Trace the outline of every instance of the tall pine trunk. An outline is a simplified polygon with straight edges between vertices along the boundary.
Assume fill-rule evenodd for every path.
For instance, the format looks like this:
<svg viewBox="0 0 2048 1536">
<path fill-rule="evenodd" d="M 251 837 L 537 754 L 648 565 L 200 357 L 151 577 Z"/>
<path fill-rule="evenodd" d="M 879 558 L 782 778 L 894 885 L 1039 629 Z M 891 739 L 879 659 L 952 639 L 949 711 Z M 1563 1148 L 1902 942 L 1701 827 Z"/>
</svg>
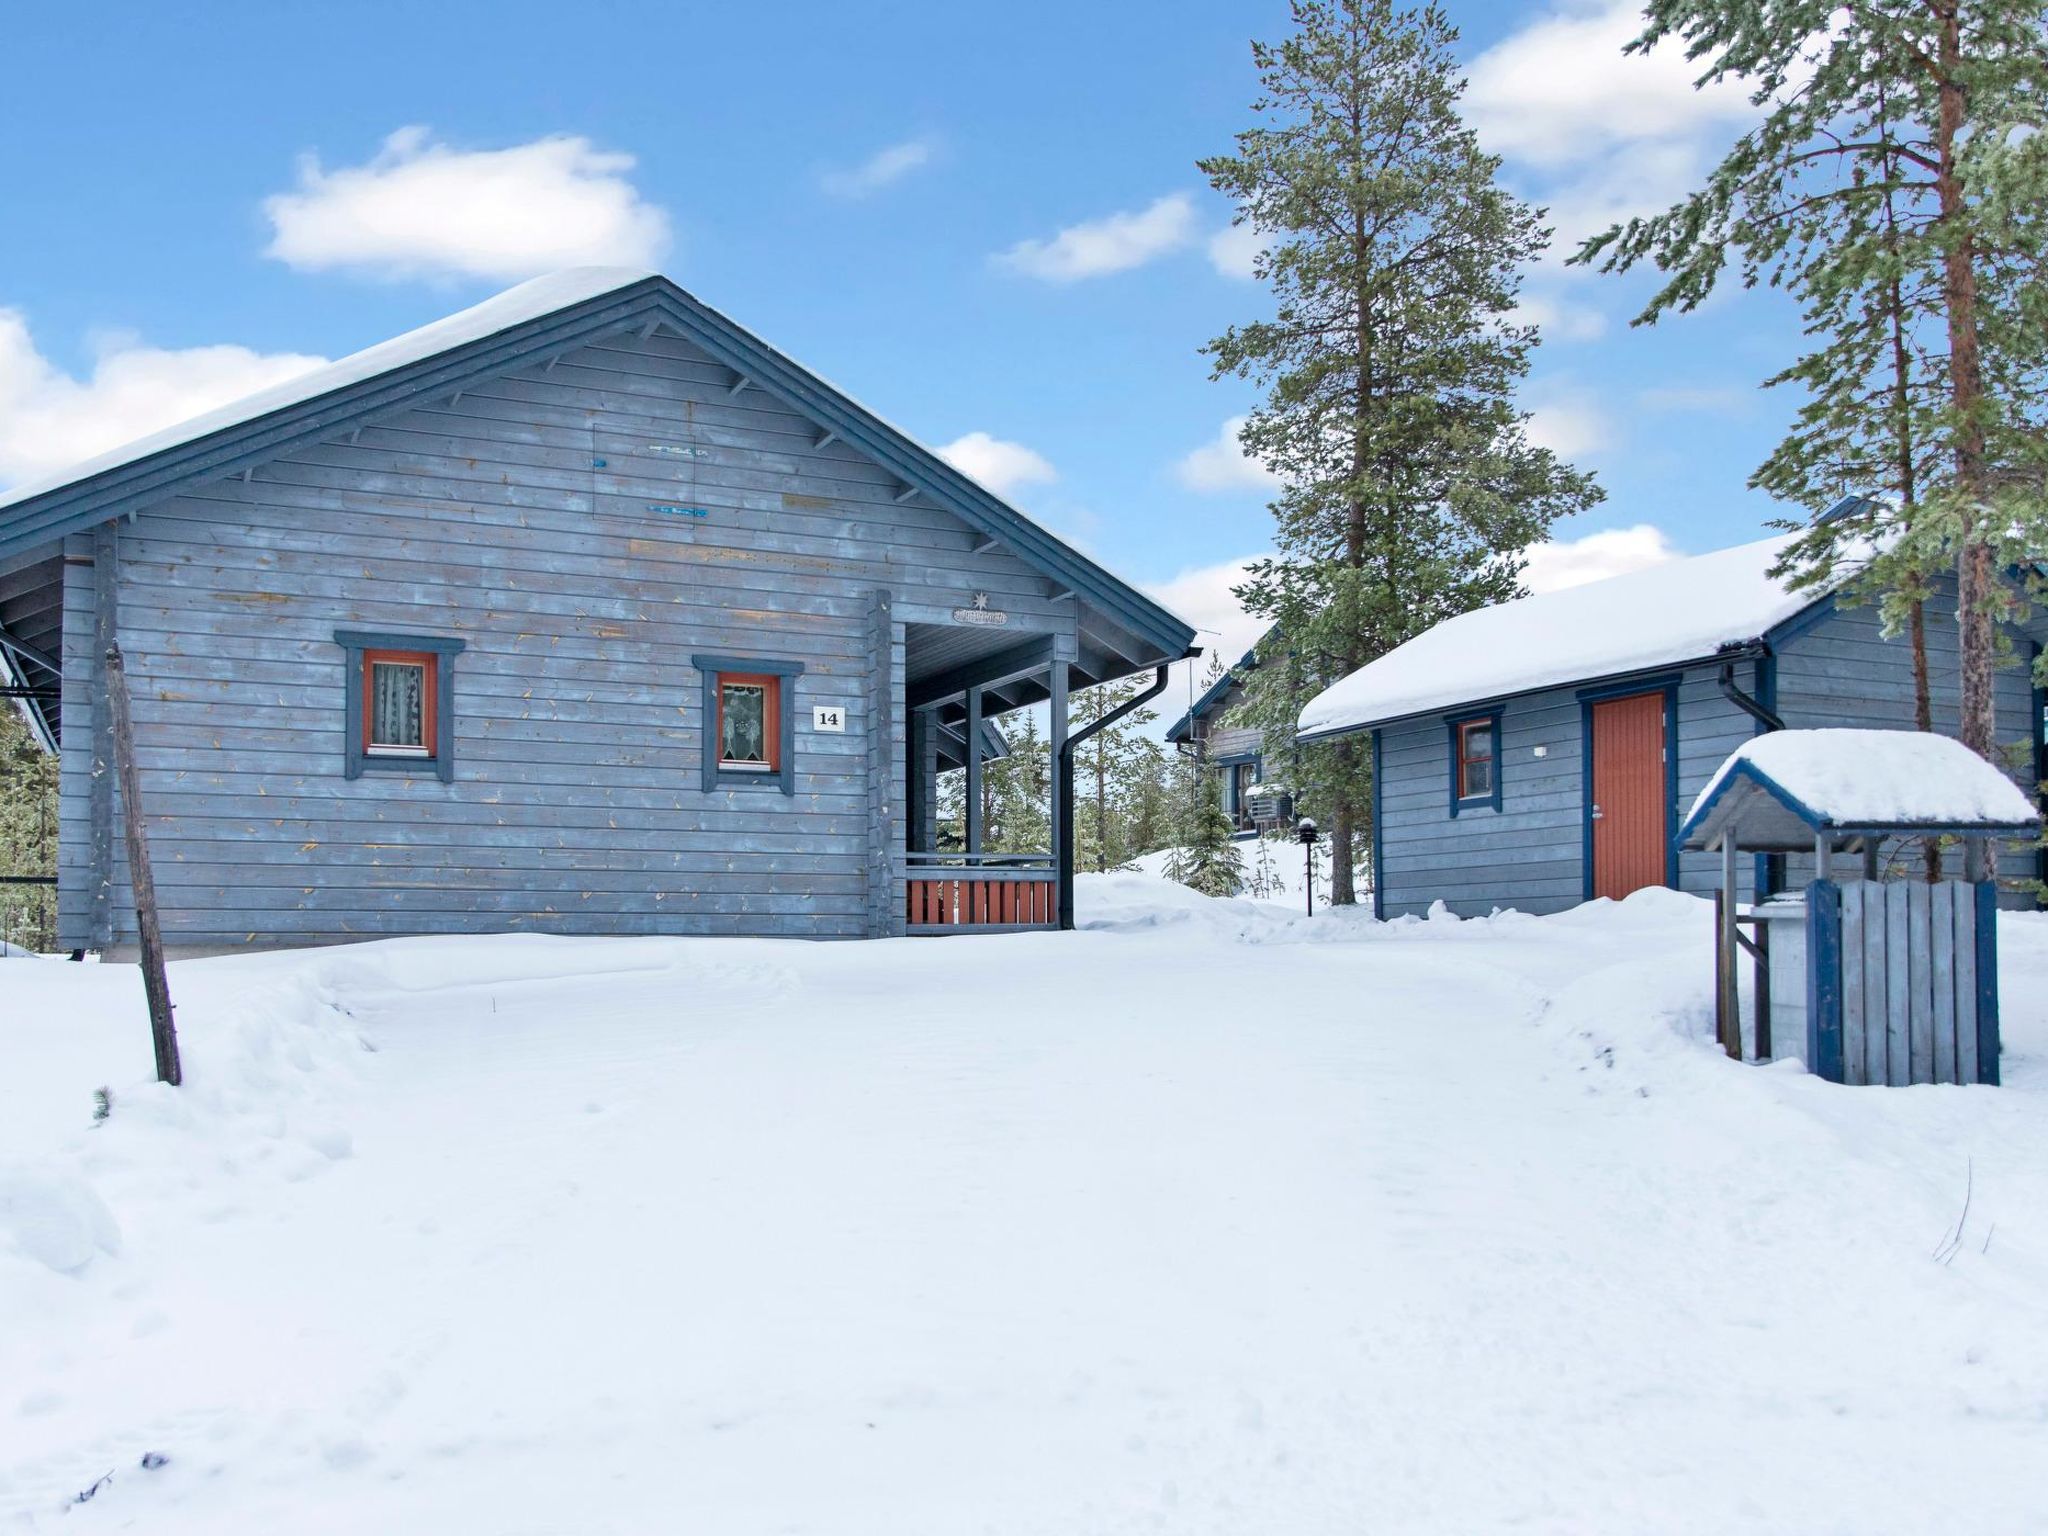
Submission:
<svg viewBox="0 0 2048 1536">
<path fill-rule="evenodd" d="M 1964 504 L 1958 555 L 1958 620 L 1961 669 L 1959 736 L 1964 743 L 1988 761 L 1996 761 L 1997 730 L 1993 673 L 1995 646 L 1992 609 L 1995 577 L 1992 546 L 1985 536 L 1986 456 L 1982 418 L 1983 398 L 1974 243 L 1967 233 L 1965 198 L 1956 158 L 1968 104 L 1958 74 L 1961 63 L 1959 0 L 1950 0 L 1940 8 L 1938 107 L 1936 134 L 1938 200 L 1943 224 L 1966 232 L 1947 241 L 1943 263 L 1951 404 L 1958 418 L 1953 456 L 1958 491 Z"/>
</svg>

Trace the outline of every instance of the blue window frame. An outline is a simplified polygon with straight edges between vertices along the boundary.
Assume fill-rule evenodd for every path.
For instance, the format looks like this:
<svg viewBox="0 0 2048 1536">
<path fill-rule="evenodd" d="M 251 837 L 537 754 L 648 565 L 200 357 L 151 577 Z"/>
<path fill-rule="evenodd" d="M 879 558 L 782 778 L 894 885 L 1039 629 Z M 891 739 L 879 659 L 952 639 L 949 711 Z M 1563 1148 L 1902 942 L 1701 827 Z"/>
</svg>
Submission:
<svg viewBox="0 0 2048 1536">
<path fill-rule="evenodd" d="M 420 776 L 431 774 L 444 783 L 454 778 L 454 660 L 467 646 L 460 638 L 337 629 L 333 638 L 345 651 L 345 779 L 355 780 L 367 772 L 395 772 Z M 388 716 L 414 722 L 416 729 L 392 735 L 404 744 L 379 746 L 370 741 L 372 719 Z M 374 691 L 384 685 L 393 691 L 389 710 L 382 709 Z M 422 688 L 431 694 L 424 699 L 405 693 L 408 684 L 416 694 Z"/>
<path fill-rule="evenodd" d="M 805 663 L 785 660 L 701 654 L 690 657 L 702 680 L 702 788 L 707 792 L 729 787 L 775 788 L 785 795 L 794 796 L 795 718 L 796 679 L 805 671 Z M 737 724 L 766 738 L 758 747 L 753 736 L 726 751 L 721 740 L 721 723 Z M 724 695 L 730 679 L 731 699 Z M 733 730 L 724 734 L 737 742 Z"/>
<path fill-rule="evenodd" d="M 1502 809 L 1501 708 L 1447 718 L 1450 816 L 1482 809 L 1498 812 Z"/>
</svg>

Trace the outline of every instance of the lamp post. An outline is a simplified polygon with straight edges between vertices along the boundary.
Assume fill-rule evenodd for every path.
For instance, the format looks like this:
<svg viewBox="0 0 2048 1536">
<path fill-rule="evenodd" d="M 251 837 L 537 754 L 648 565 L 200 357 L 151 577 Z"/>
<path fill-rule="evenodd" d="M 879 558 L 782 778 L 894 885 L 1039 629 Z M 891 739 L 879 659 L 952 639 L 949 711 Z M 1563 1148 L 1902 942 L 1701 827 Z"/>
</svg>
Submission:
<svg viewBox="0 0 2048 1536">
<path fill-rule="evenodd" d="M 1314 897 L 1313 890 L 1314 854 L 1319 835 L 1316 824 L 1311 818 L 1303 817 L 1298 824 L 1297 836 L 1304 849 L 1307 914 L 1312 918 Z"/>
</svg>

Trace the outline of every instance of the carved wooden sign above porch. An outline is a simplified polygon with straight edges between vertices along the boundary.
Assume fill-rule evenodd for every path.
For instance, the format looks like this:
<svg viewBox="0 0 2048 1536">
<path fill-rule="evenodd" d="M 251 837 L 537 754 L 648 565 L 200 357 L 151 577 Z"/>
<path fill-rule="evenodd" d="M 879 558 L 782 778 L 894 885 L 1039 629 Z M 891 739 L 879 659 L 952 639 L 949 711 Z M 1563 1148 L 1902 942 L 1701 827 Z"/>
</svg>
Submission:
<svg viewBox="0 0 2048 1536">
<path fill-rule="evenodd" d="M 985 592 L 978 592 L 973 595 L 971 606 L 952 609 L 952 616 L 955 623 L 988 627 L 1000 627 L 1006 625 L 1009 617 L 1007 613 L 989 608 L 989 595 Z"/>
</svg>

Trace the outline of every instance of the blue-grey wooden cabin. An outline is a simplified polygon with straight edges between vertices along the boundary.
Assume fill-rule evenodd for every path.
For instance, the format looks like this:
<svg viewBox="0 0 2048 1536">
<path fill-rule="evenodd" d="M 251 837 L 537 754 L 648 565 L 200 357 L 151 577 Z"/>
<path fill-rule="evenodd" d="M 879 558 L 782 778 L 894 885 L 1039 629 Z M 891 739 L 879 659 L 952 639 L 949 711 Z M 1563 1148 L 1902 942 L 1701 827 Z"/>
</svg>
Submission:
<svg viewBox="0 0 2048 1536">
<path fill-rule="evenodd" d="M 143 807 L 166 942 L 185 951 L 397 935 L 500 931 L 844 937 L 1055 924 L 1071 916 L 1068 841 L 1028 858 L 932 853 L 937 774 L 981 762 L 994 715 L 1048 702 L 1055 756 L 1088 728 L 1066 718 L 1069 690 L 1164 665 L 1189 653 L 1192 629 L 792 360 L 657 274 L 562 273 L 0 500 L 0 642 L 9 678 L 61 754 L 60 934 L 69 948 L 121 948 L 134 936 L 103 686 L 105 654 L 118 642 L 131 688 Z"/>
<path fill-rule="evenodd" d="M 1270 631 L 1226 671 L 1215 678 L 1165 732 L 1165 739 L 1183 754 L 1197 756 L 1215 780 L 1215 790 L 1238 838 L 1250 838 L 1290 823 L 1292 803 L 1289 793 L 1273 792 L 1260 729 L 1237 722 L 1233 714 L 1246 700 L 1246 677 L 1259 666 L 1260 649 L 1275 642 Z"/>
<path fill-rule="evenodd" d="M 1536 595 L 1450 619 L 1337 684 L 1304 712 L 1302 740 L 1369 737 L 1374 766 L 1373 902 L 1379 916 L 1422 914 L 1439 900 L 1456 915 L 1483 915 L 1498 908 L 1543 914 L 1657 885 L 1708 896 L 1719 882 L 1715 855 L 1680 849 L 1679 815 L 1742 740 L 1784 727 L 1914 728 L 1911 652 L 1906 640 L 1885 637 L 1876 607 L 1788 589 L 1767 575 L 1783 540 L 1770 539 L 1558 592 Z M 2043 775 L 2043 704 L 2030 667 L 2048 633 L 2039 615 L 2012 634 L 2014 660 L 1996 680 L 2000 728 L 2016 783 L 2036 798 Z M 1927 605 L 1928 646 L 1936 726 L 1953 731 L 1959 670 L 1952 584 Z M 1742 899 L 1803 886 L 1812 876 L 1810 856 L 1746 859 L 1740 877 Z M 2009 849 L 2001 868 L 2031 877 L 2042 867 L 2038 849 Z M 2032 905 L 2032 898 L 2008 891 L 2007 905 Z"/>
</svg>

